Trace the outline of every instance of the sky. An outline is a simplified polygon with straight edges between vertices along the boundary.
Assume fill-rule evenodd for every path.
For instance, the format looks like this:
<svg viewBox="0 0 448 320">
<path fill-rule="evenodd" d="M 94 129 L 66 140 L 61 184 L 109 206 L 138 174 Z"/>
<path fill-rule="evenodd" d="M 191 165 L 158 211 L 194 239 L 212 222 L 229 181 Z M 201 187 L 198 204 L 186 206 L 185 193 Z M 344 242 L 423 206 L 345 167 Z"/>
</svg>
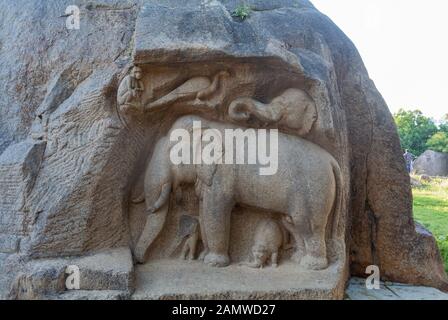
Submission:
<svg viewBox="0 0 448 320">
<path fill-rule="evenodd" d="M 314 5 L 322 12 L 331 18 L 351 39 L 357 47 L 369 72 L 370 76 L 385 99 L 391 111 L 395 112 L 402 108 L 409 110 L 419 109 L 426 115 L 438 120 L 448 112 L 448 0 L 311 0 Z"/>
</svg>

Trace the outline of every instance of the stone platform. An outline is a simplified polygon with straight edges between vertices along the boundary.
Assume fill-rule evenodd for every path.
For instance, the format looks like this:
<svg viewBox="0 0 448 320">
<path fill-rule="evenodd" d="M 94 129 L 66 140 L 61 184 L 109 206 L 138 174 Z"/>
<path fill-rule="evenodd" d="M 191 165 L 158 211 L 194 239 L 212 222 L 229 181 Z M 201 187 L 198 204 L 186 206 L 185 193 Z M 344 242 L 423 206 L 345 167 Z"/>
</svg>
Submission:
<svg viewBox="0 0 448 320">
<path fill-rule="evenodd" d="M 299 270 L 295 263 L 284 263 L 277 268 L 267 267 L 263 269 L 252 269 L 244 266 L 234 265 L 224 268 L 213 268 L 197 261 L 190 262 L 171 260 L 161 260 L 138 266 L 136 270 L 136 289 L 131 299 L 264 299 L 342 299 L 344 295 L 345 285 L 342 265 L 335 263 L 325 270 L 321 271 L 311 271 Z"/>
</svg>

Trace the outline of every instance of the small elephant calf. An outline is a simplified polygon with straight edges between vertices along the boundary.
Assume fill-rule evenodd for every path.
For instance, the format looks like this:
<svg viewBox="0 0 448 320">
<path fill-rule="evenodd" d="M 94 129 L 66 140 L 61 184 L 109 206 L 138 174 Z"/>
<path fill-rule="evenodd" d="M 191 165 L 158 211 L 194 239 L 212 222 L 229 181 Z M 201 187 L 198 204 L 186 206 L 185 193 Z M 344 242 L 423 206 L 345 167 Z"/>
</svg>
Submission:
<svg viewBox="0 0 448 320">
<path fill-rule="evenodd" d="M 242 264 L 252 268 L 263 268 L 270 258 L 272 267 L 278 267 L 278 254 L 285 241 L 285 233 L 276 221 L 272 219 L 263 219 L 258 225 L 255 234 L 254 244 L 252 248 L 252 253 L 254 260 L 251 262 L 246 262 Z"/>
</svg>

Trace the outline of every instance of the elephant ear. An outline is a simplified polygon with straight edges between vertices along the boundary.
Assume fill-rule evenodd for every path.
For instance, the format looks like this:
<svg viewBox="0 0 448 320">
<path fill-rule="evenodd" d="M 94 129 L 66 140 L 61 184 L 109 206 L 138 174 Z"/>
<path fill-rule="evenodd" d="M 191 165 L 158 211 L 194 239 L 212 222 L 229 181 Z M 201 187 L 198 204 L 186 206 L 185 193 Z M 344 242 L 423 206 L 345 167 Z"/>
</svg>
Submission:
<svg viewBox="0 0 448 320">
<path fill-rule="evenodd" d="M 200 163 L 196 164 L 196 171 L 198 180 L 197 184 L 205 184 L 210 187 L 213 183 L 213 179 L 217 169 L 217 165 L 223 163 L 224 155 L 224 145 L 220 131 L 216 129 L 206 128 L 203 127 L 201 131 L 200 140 L 193 143 L 193 151 L 196 155 L 196 159 L 200 159 Z M 210 155 L 208 151 L 213 150 L 213 156 Z M 210 138 L 213 137 L 213 140 Z M 205 154 L 202 153 L 205 151 Z"/>
</svg>

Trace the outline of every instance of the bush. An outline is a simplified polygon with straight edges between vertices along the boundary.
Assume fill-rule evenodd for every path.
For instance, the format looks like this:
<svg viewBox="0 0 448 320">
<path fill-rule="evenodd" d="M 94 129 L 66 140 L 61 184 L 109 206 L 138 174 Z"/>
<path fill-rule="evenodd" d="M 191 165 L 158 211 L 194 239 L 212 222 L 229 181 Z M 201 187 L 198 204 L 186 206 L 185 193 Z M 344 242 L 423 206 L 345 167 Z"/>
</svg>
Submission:
<svg viewBox="0 0 448 320">
<path fill-rule="evenodd" d="M 251 8 L 248 6 L 244 4 L 241 4 L 232 12 L 232 16 L 240 18 L 242 20 L 244 20 L 250 16 Z"/>
<path fill-rule="evenodd" d="M 435 133 L 429 140 L 428 139 L 427 146 L 428 148 L 434 151 L 443 152 L 448 153 L 448 133 L 442 132 L 443 131 Z"/>
</svg>

